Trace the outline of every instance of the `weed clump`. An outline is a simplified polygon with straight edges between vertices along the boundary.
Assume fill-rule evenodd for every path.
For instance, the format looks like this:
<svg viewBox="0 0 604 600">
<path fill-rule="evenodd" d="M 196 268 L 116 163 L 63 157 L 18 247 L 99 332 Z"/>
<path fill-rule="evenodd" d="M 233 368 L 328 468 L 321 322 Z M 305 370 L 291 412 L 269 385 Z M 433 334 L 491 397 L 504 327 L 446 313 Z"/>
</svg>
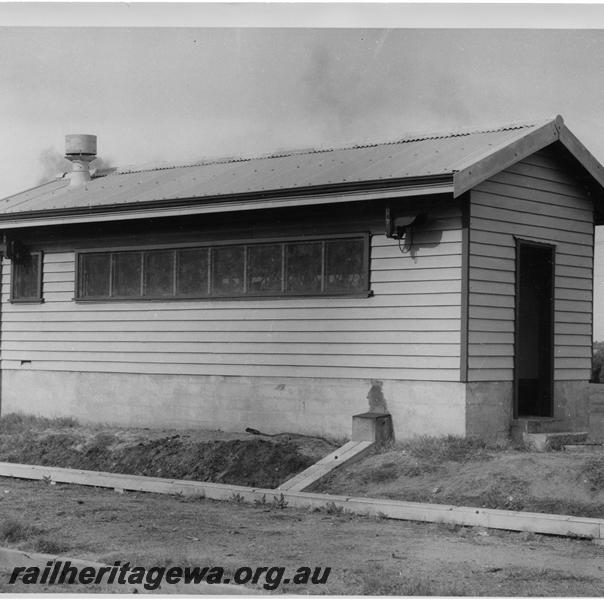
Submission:
<svg viewBox="0 0 604 600">
<path fill-rule="evenodd" d="M 441 463 L 445 461 L 460 462 L 466 462 L 470 460 L 488 460 L 491 456 L 491 451 L 496 448 L 481 438 L 448 435 L 443 437 L 420 436 L 399 444 L 401 449 L 418 460 L 428 463 Z"/>
<path fill-rule="evenodd" d="M 258 498 L 254 499 L 254 506 L 261 507 L 265 507 L 268 503 L 267 504 L 266 494 L 263 494 L 261 498 Z"/>
<path fill-rule="evenodd" d="M 448 435 L 444 437 L 435 437 L 423 436 L 414 438 L 384 449 L 387 455 L 395 460 L 374 465 L 358 474 L 357 478 L 362 485 L 381 484 L 386 484 L 393 482 L 402 477 L 413 478 L 435 473 L 444 468 L 445 463 L 450 462 L 462 463 L 472 461 L 485 461 L 492 458 L 495 446 L 479 438 L 467 438 L 459 436 Z M 328 489 L 329 482 L 326 478 L 322 489 Z"/>
<path fill-rule="evenodd" d="M 344 508 L 341 506 L 335 504 L 335 502 L 331 501 L 332 502 L 328 502 L 325 506 L 325 512 L 329 515 L 341 516 L 344 512 Z"/>
<path fill-rule="evenodd" d="M 288 505 L 288 503 L 283 494 L 282 492 L 279 496 L 274 496 L 273 499 L 272 506 L 277 509 L 285 509 Z"/>
<path fill-rule="evenodd" d="M 24 523 L 18 519 L 9 517 L 0 522 L 0 538 L 3 542 L 14 543 L 26 540 L 39 533 L 41 531 L 33 526 Z"/>
<path fill-rule="evenodd" d="M 61 554 L 67 552 L 72 548 L 68 544 L 41 536 L 35 539 L 32 546 L 35 551 L 48 554 Z"/>
<path fill-rule="evenodd" d="M 229 501 L 233 503 L 240 504 L 244 503 L 245 501 L 244 497 L 240 494 L 238 493 L 234 493 L 229 497 Z"/>
<path fill-rule="evenodd" d="M 33 430 L 41 430 L 53 428 L 73 428 L 79 425 L 78 421 L 70 417 L 66 417 L 48 418 L 20 413 L 11 413 L 0 418 L 0 434 L 7 434 L 22 433 Z"/>
<path fill-rule="evenodd" d="M 373 483 L 381 483 L 395 479 L 400 475 L 400 467 L 394 462 L 388 462 L 380 465 L 367 474 L 367 481 Z"/>
<path fill-rule="evenodd" d="M 441 583 L 432 579 L 414 575 L 403 574 L 397 571 L 379 566 L 369 574 L 360 574 L 362 594 L 372 596 L 461 596 L 470 595 L 466 589 L 457 583 Z"/>
<path fill-rule="evenodd" d="M 591 491 L 598 492 L 604 490 L 604 456 L 597 457 L 590 457 L 585 463 L 580 475 L 584 482 L 589 486 Z"/>
</svg>

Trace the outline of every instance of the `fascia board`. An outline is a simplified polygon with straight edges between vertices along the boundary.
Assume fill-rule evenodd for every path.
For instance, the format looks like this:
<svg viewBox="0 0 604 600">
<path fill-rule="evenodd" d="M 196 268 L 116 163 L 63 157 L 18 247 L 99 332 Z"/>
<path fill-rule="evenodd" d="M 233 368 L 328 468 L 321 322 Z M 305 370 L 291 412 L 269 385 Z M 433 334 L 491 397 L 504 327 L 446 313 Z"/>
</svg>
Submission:
<svg viewBox="0 0 604 600">
<path fill-rule="evenodd" d="M 0 230 L 31 227 L 85 223 L 119 221 L 216 213 L 320 205 L 386 199 L 391 199 L 439 194 L 452 194 L 454 190 L 452 179 L 438 183 L 390 188 L 378 190 L 325 195 L 308 196 L 291 198 L 285 197 L 251 201 L 247 200 L 217 202 L 209 204 L 156 208 L 148 207 L 98 213 L 88 213 L 73 215 L 42 215 L 34 217 L 16 215 L 12 218 L 8 216 L 0 216 Z"/>
<path fill-rule="evenodd" d="M 498 146 L 491 148 L 481 156 L 475 157 L 468 163 L 459 166 L 454 174 L 454 196 L 457 197 L 499 172 L 554 142 L 559 139 L 559 128 L 562 124 L 561 116 L 550 121 L 527 134 L 512 142 L 504 142 Z"/>
</svg>

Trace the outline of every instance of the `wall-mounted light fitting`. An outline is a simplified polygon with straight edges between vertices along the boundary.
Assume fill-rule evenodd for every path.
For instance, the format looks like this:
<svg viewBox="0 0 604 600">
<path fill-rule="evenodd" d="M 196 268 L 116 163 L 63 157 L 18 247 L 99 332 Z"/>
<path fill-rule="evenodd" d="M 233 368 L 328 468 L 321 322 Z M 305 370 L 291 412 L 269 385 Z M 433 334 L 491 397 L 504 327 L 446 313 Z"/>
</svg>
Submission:
<svg viewBox="0 0 604 600">
<path fill-rule="evenodd" d="M 392 238 L 401 240 L 413 232 L 417 227 L 421 227 L 427 220 L 427 215 L 423 213 L 407 215 L 396 216 L 390 207 L 386 207 L 386 236 Z"/>
</svg>

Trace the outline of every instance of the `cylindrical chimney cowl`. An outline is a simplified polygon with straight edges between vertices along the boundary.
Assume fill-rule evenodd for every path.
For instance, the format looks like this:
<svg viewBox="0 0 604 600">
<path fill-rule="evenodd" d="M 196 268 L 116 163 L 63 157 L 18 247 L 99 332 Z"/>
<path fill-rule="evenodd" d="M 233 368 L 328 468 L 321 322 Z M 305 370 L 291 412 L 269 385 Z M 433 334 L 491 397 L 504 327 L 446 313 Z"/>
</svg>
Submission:
<svg viewBox="0 0 604 600">
<path fill-rule="evenodd" d="M 96 156 L 97 148 L 97 138 L 95 135 L 83 134 L 69 134 L 65 136 L 65 152 L 68 157 L 76 155 L 89 155 Z"/>
<path fill-rule="evenodd" d="M 70 180 L 70 187 L 77 187 L 85 184 L 91 179 L 89 167 L 89 163 L 96 158 L 97 144 L 97 139 L 95 135 L 83 134 L 70 134 L 65 136 L 65 157 L 73 163 L 73 169 L 69 176 Z"/>
</svg>

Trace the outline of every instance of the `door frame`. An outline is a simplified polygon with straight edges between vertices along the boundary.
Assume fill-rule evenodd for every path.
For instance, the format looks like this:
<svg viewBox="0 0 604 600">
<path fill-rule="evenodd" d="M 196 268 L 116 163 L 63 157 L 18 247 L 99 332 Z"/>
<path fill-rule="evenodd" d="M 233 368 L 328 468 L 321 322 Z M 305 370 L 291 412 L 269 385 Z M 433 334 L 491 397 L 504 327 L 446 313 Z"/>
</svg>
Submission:
<svg viewBox="0 0 604 600">
<path fill-rule="evenodd" d="M 550 418 L 554 416 L 554 371 L 555 337 L 555 289 L 556 244 L 541 242 L 514 236 L 515 246 L 514 316 L 514 357 L 513 380 L 513 419 L 519 419 L 519 380 L 518 376 L 519 368 L 519 334 L 518 327 L 520 307 L 520 289 L 521 251 L 522 247 L 536 247 L 550 250 L 551 256 L 551 263 L 550 284 L 551 288 L 550 299 L 550 326 L 551 330 L 549 354 L 550 363 L 549 368 L 550 375 L 549 386 L 550 391 L 549 406 L 549 417 L 542 418 Z"/>
</svg>

